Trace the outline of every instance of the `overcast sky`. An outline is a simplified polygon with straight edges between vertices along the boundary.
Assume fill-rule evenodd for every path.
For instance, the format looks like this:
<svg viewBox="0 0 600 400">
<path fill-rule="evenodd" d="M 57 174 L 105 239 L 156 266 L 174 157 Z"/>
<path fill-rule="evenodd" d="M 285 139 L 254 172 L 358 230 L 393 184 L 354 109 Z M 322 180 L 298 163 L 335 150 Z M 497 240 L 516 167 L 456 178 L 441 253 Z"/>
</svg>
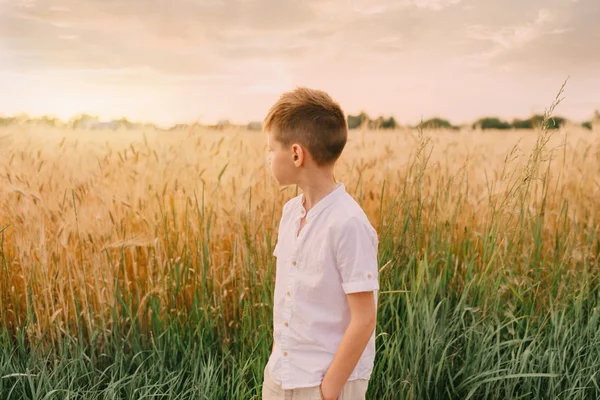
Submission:
<svg viewBox="0 0 600 400">
<path fill-rule="evenodd" d="M 65 119 L 81 111 L 107 118 L 120 116 L 166 124 L 199 120 L 208 124 L 224 118 L 239 122 L 261 120 L 281 92 L 300 85 L 324 89 L 340 102 L 347 114 L 366 110 L 372 116 L 393 115 L 402 123 L 415 123 L 422 117 L 442 116 L 456 123 L 467 122 L 488 114 L 506 118 L 523 117 L 542 111 L 550 104 L 564 80 L 571 76 L 559 113 L 580 122 L 590 118 L 594 109 L 600 109 L 600 0 L 141 0 L 0 0 L 0 114 L 53 114 Z"/>
</svg>

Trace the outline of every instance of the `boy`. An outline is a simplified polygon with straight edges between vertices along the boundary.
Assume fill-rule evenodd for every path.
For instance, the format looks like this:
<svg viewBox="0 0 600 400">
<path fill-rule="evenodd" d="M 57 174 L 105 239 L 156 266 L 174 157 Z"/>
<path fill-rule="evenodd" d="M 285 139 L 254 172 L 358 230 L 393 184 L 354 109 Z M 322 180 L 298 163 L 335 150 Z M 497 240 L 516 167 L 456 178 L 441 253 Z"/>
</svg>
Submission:
<svg viewBox="0 0 600 400">
<path fill-rule="evenodd" d="M 297 185 L 303 193 L 284 204 L 274 255 L 277 259 L 273 322 L 273 350 L 264 371 L 262 399 L 304 399 L 347 400 L 364 399 L 374 362 L 377 295 L 379 289 L 377 256 L 378 236 L 362 209 L 346 191 L 344 185 L 335 181 L 333 174 L 334 166 L 347 142 L 347 128 L 345 116 L 339 105 L 324 92 L 305 88 L 300 88 L 282 95 L 270 110 L 264 122 L 271 170 L 280 186 Z"/>
</svg>

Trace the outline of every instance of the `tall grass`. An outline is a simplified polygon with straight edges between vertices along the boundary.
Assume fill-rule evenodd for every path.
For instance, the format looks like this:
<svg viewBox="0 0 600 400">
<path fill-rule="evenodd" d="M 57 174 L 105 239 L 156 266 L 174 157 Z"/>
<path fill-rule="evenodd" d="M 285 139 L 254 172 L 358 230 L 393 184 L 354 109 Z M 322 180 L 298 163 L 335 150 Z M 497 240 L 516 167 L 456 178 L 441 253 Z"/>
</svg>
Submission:
<svg viewBox="0 0 600 400">
<path fill-rule="evenodd" d="M 5 146 L 0 149 L 0 399 L 115 399 L 170 398 L 240 399 L 259 398 L 263 371 L 271 346 L 271 312 L 274 271 L 272 253 L 282 204 L 297 193 L 294 187 L 280 191 L 271 180 L 264 161 L 264 136 L 248 132 L 133 132 L 103 133 L 15 127 L 3 131 Z M 600 137 L 587 131 L 567 128 L 557 132 L 365 132 L 353 133 L 336 174 L 363 207 L 380 234 L 380 299 L 376 361 L 368 399 L 543 398 L 586 399 L 600 397 L 599 257 L 600 251 Z"/>
</svg>

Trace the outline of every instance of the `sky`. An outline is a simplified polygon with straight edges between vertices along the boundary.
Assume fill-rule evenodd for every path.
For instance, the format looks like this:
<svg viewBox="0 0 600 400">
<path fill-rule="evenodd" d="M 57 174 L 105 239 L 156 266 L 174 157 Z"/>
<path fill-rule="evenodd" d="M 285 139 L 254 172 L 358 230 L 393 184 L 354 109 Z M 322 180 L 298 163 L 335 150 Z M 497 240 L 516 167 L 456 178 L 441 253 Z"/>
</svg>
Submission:
<svg viewBox="0 0 600 400">
<path fill-rule="evenodd" d="M 364 111 L 373 116 L 393 116 L 401 123 L 414 123 L 437 115 L 456 123 L 466 123 L 488 114 L 508 119 L 539 113 L 550 105 L 564 81 L 569 78 L 558 113 L 576 121 L 589 120 L 600 105 L 600 0 L 0 0 L 0 114 L 52 115 L 65 119 L 83 112 L 106 118 L 120 117 L 166 125 L 182 122 L 214 123 L 226 119 L 238 123 L 261 121 L 281 93 L 302 85 L 327 91 L 349 115 Z"/>
</svg>

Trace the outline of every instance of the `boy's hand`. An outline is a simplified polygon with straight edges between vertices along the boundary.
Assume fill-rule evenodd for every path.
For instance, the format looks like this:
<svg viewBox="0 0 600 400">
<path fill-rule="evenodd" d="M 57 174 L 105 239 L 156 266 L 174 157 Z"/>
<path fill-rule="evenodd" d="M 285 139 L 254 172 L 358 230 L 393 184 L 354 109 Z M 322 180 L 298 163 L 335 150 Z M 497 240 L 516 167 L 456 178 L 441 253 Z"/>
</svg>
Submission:
<svg viewBox="0 0 600 400">
<path fill-rule="evenodd" d="M 351 321 L 344 335 L 333 360 L 321 383 L 321 397 L 325 400 L 336 400 L 340 394 L 349 377 L 356 366 L 376 326 L 376 320 L 377 314 L 375 305 L 373 292 L 359 292 L 346 295 L 351 313 Z"/>
<path fill-rule="evenodd" d="M 340 390 L 336 390 L 327 386 L 324 386 L 324 382 L 322 382 L 320 386 L 321 400 L 337 400 L 339 396 L 340 392 Z"/>
</svg>

